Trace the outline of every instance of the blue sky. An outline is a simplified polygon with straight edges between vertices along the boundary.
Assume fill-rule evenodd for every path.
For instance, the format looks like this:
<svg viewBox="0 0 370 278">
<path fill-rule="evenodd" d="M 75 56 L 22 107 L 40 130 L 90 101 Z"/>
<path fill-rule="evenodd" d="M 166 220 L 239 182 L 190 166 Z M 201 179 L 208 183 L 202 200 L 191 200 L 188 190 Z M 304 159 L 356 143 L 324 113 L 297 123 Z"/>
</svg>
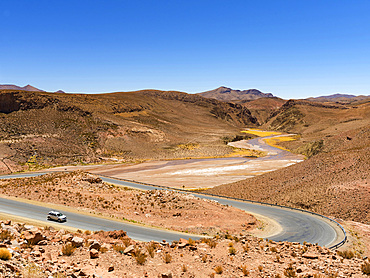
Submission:
<svg viewBox="0 0 370 278">
<path fill-rule="evenodd" d="M 0 5 L 0 84 L 32 85 L 47 91 L 85 92 L 89 93 L 137 90 L 147 88 L 184 91 L 189 93 L 200 92 L 223 86 L 239 89 L 256 88 L 284 98 L 300 98 L 337 93 L 370 95 L 370 1 L 310 0 L 280 1 L 239 1 L 227 0 L 223 1 L 181 0 L 126 1 L 120 0 L 57 1 L 1 0 Z"/>
</svg>

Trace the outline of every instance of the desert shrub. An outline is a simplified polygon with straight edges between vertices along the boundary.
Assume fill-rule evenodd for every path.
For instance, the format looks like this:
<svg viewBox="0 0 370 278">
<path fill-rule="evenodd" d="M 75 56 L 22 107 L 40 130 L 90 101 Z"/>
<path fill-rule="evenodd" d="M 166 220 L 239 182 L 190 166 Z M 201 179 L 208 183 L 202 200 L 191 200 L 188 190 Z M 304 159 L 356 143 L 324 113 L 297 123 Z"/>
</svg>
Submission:
<svg viewBox="0 0 370 278">
<path fill-rule="evenodd" d="M 250 272 L 249 271 L 246 267 L 247 266 L 243 265 L 241 266 L 241 270 L 244 276 L 248 276 Z"/>
<path fill-rule="evenodd" d="M 72 243 L 68 243 L 62 246 L 62 254 L 66 256 L 71 256 L 74 252 L 76 248 L 72 246 L 74 245 L 70 244 Z"/>
<path fill-rule="evenodd" d="M 182 266 L 182 272 L 187 272 L 187 270 L 188 270 L 186 265 L 184 263 Z"/>
<path fill-rule="evenodd" d="M 100 247 L 99 251 L 102 253 L 106 253 L 108 250 L 108 248 L 106 247 Z"/>
<path fill-rule="evenodd" d="M 150 242 L 148 243 L 150 244 L 146 245 L 146 248 L 151 258 L 153 258 L 155 253 L 154 252 L 156 248 L 156 246 L 154 242 Z"/>
<path fill-rule="evenodd" d="M 123 238 L 122 240 L 123 244 L 127 247 L 131 244 L 131 239 L 129 238 Z"/>
<path fill-rule="evenodd" d="M 230 247 L 229 250 L 229 254 L 231 255 L 235 255 L 236 253 L 236 249 L 234 247 Z"/>
<path fill-rule="evenodd" d="M 260 265 L 258 267 L 259 272 L 262 272 L 263 271 L 263 267 L 264 266 Z"/>
<path fill-rule="evenodd" d="M 166 253 L 163 257 L 163 258 L 166 264 L 167 262 L 167 264 L 170 263 L 172 260 L 172 256 L 168 253 Z"/>
<path fill-rule="evenodd" d="M 223 272 L 223 268 L 220 264 L 218 267 L 217 265 L 214 269 L 215 273 L 218 274 L 222 274 Z"/>
<path fill-rule="evenodd" d="M 42 268 L 34 263 L 31 263 L 22 268 L 22 274 L 24 278 L 46 278 L 47 276 L 43 273 Z"/>
<path fill-rule="evenodd" d="M 346 250 L 342 251 L 337 251 L 338 255 L 340 255 L 342 257 L 346 259 L 352 259 L 355 255 L 353 251 L 351 250 Z"/>
<path fill-rule="evenodd" d="M 225 233 L 225 237 L 224 235 L 225 239 L 233 240 L 233 236 L 227 233 L 226 235 Z"/>
<path fill-rule="evenodd" d="M 229 247 L 233 247 L 233 243 L 231 241 L 228 245 Z"/>
<path fill-rule="evenodd" d="M 274 246 L 272 247 L 271 248 L 271 252 L 275 252 L 276 253 L 277 252 L 277 248 Z"/>
<path fill-rule="evenodd" d="M 0 259 L 3 260 L 7 260 L 11 259 L 12 256 L 10 252 L 7 248 L 0 248 Z"/>
<path fill-rule="evenodd" d="M 127 248 L 125 246 L 119 245 L 114 245 L 113 247 L 113 251 L 114 250 L 120 253 L 124 253 L 122 252 Z"/>
<path fill-rule="evenodd" d="M 289 265 L 284 271 L 284 275 L 287 277 L 297 277 L 296 272 L 296 271 L 293 266 L 294 265 L 290 264 Z"/>
<path fill-rule="evenodd" d="M 370 262 L 366 262 L 365 260 L 364 264 L 361 265 L 361 270 L 364 274 L 369 275 L 370 275 Z"/>
<path fill-rule="evenodd" d="M 206 243 L 211 248 L 215 248 L 217 246 L 217 242 L 213 239 L 209 238 L 206 238 L 202 239 L 202 242 Z"/>
<path fill-rule="evenodd" d="M 317 141 L 311 142 L 304 144 L 306 145 L 301 146 L 295 150 L 297 152 L 307 156 L 307 157 L 311 157 L 321 152 L 324 146 L 324 144 L 323 140 L 319 140 Z"/>
<path fill-rule="evenodd" d="M 86 231 L 85 229 L 84 234 L 88 236 L 89 235 L 91 235 L 91 231 L 87 230 Z"/>
<path fill-rule="evenodd" d="M 250 249 L 248 244 L 244 244 L 246 245 L 243 245 L 243 248 L 244 252 L 248 252 L 249 250 Z"/>
<path fill-rule="evenodd" d="M 0 239 L 1 241 L 10 240 L 14 238 L 14 237 L 11 233 L 10 231 L 6 230 L 2 230 L 0 233 Z"/>
<path fill-rule="evenodd" d="M 143 265 L 146 261 L 147 255 L 139 249 L 137 249 L 133 254 L 134 257 L 136 261 L 139 265 Z"/>
<path fill-rule="evenodd" d="M 188 239 L 188 243 L 190 246 L 194 246 L 195 245 L 195 241 L 191 238 Z"/>
<path fill-rule="evenodd" d="M 202 258 L 202 262 L 205 263 L 206 263 L 208 257 L 206 253 Z"/>
</svg>

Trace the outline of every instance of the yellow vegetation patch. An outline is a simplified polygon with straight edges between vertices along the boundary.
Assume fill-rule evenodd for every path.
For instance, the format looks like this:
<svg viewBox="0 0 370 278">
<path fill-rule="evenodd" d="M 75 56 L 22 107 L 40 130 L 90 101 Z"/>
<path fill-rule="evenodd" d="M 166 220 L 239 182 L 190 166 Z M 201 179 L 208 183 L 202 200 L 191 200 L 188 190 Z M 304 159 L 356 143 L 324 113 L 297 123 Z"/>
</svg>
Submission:
<svg viewBox="0 0 370 278">
<path fill-rule="evenodd" d="M 126 112 L 120 113 L 118 113 L 114 114 L 125 118 L 127 118 L 141 116 L 148 116 L 148 112 L 144 110 L 140 111 Z"/>
<path fill-rule="evenodd" d="M 186 150 L 193 150 L 198 148 L 201 146 L 197 143 L 186 143 L 188 144 L 183 144 L 177 145 L 178 148 Z"/>
<path fill-rule="evenodd" d="M 259 151 L 255 150 L 240 148 L 233 148 L 233 152 L 225 156 L 226 157 L 236 157 L 240 156 L 255 157 L 259 157 L 264 156 L 264 152 Z"/>
<path fill-rule="evenodd" d="M 241 132 L 255 135 L 260 137 L 264 137 L 274 135 L 278 135 L 282 134 L 280 132 L 270 131 L 265 131 L 257 129 L 247 129 L 249 130 L 241 131 Z"/>
<path fill-rule="evenodd" d="M 284 136 L 271 138 L 265 139 L 264 140 L 268 145 L 284 150 L 288 150 L 278 145 L 276 145 L 280 142 L 284 142 L 297 140 L 299 139 L 299 135 L 291 135 L 289 136 Z"/>
</svg>

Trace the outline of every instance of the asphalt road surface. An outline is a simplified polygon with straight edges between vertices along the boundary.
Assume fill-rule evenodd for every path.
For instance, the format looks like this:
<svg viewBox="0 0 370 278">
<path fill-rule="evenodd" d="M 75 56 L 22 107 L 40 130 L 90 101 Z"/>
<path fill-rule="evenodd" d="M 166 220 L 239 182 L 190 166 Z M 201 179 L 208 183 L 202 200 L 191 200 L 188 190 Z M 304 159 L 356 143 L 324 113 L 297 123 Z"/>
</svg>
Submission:
<svg viewBox="0 0 370 278">
<path fill-rule="evenodd" d="M 150 227 L 146 227 L 129 223 L 125 223 L 117 221 L 81 214 L 74 213 L 53 208 L 53 206 L 49 204 L 45 207 L 17 201 L 1 198 L 0 199 L 0 213 L 5 213 L 23 217 L 39 221 L 53 222 L 46 220 L 47 215 L 50 210 L 58 210 L 67 216 L 67 222 L 58 224 L 81 229 L 95 231 L 104 230 L 102 231 L 122 230 L 126 231 L 128 236 L 135 240 L 146 241 L 161 241 L 164 239 L 167 241 L 179 240 L 181 238 L 187 238 L 198 239 L 202 237 L 187 234 L 157 229 L 151 229 Z"/>
<path fill-rule="evenodd" d="M 259 214 L 274 220 L 282 227 L 282 231 L 268 238 L 275 241 L 305 242 L 316 243 L 322 246 L 331 246 L 335 240 L 343 235 L 334 228 L 335 224 L 313 215 L 293 210 L 234 200 L 199 194 L 191 194 L 203 198 L 211 199 L 217 201 L 222 204 L 233 206 L 251 213 Z M 152 240 L 159 241 L 164 239 L 168 241 L 178 240 L 180 238 L 191 238 L 196 239 L 200 237 L 168 231 L 149 228 L 129 223 L 124 223 L 120 222 L 87 215 L 60 211 L 68 216 L 68 221 L 64 224 L 72 227 L 94 231 L 99 230 L 124 230 L 132 238 L 137 240 L 148 241 Z M 52 205 L 47 205 L 50 207 L 43 207 L 15 201 L 0 198 L 0 212 L 6 213 L 29 218 L 37 220 L 46 221 L 46 216 L 48 211 L 53 209 Z M 135 188 L 143 190 L 164 189 L 163 187 L 156 187 L 104 177 L 100 177 L 105 181 L 113 184 Z M 21 173 L 20 175 L 12 175 L 12 178 L 23 177 Z M 1 178 L 7 178 L 10 176 L 2 176 Z M 35 176 L 41 174 L 35 172 Z M 28 177 L 33 174 L 27 174 Z"/>
<path fill-rule="evenodd" d="M 268 206 L 255 203 L 246 202 L 195 193 L 190 193 L 193 195 L 199 197 L 217 201 L 221 204 L 233 206 L 246 211 L 252 214 L 258 214 L 275 220 L 282 228 L 282 232 L 267 238 L 275 241 L 304 242 L 317 243 L 322 246 L 330 246 L 339 237 L 345 237 L 341 234 L 338 234 L 337 230 L 334 228 L 335 224 L 313 215 L 312 214 L 273 206 Z M 130 187 L 143 190 L 164 189 L 163 187 L 156 187 L 119 180 L 106 177 L 100 177 L 106 182 L 118 185 Z"/>
</svg>

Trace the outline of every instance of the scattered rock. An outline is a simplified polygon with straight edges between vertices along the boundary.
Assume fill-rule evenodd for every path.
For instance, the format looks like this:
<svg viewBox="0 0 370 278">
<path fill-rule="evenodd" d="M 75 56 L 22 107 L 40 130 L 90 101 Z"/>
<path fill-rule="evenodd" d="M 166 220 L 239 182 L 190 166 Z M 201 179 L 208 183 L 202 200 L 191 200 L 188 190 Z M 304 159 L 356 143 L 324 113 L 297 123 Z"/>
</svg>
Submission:
<svg viewBox="0 0 370 278">
<path fill-rule="evenodd" d="M 318 259 L 318 255 L 317 254 L 309 253 L 305 253 L 301 256 L 304 258 L 311 259 Z"/>
<path fill-rule="evenodd" d="M 134 252 L 135 248 L 135 246 L 133 245 L 131 245 L 127 247 L 123 252 L 125 254 L 130 254 Z"/>
<path fill-rule="evenodd" d="M 91 249 L 90 252 L 90 258 L 93 259 L 99 258 L 99 251 L 95 249 Z"/>
<path fill-rule="evenodd" d="M 169 273 L 163 273 L 161 274 L 161 278 L 172 278 L 173 277 L 171 272 L 167 272 Z"/>
<path fill-rule="evenodd" d="M 80 237 L 73 237 L 71 240 L 72 246 L 77 248 L 83 246 L 84 243 L 84 239 Z"/>
</svg>

